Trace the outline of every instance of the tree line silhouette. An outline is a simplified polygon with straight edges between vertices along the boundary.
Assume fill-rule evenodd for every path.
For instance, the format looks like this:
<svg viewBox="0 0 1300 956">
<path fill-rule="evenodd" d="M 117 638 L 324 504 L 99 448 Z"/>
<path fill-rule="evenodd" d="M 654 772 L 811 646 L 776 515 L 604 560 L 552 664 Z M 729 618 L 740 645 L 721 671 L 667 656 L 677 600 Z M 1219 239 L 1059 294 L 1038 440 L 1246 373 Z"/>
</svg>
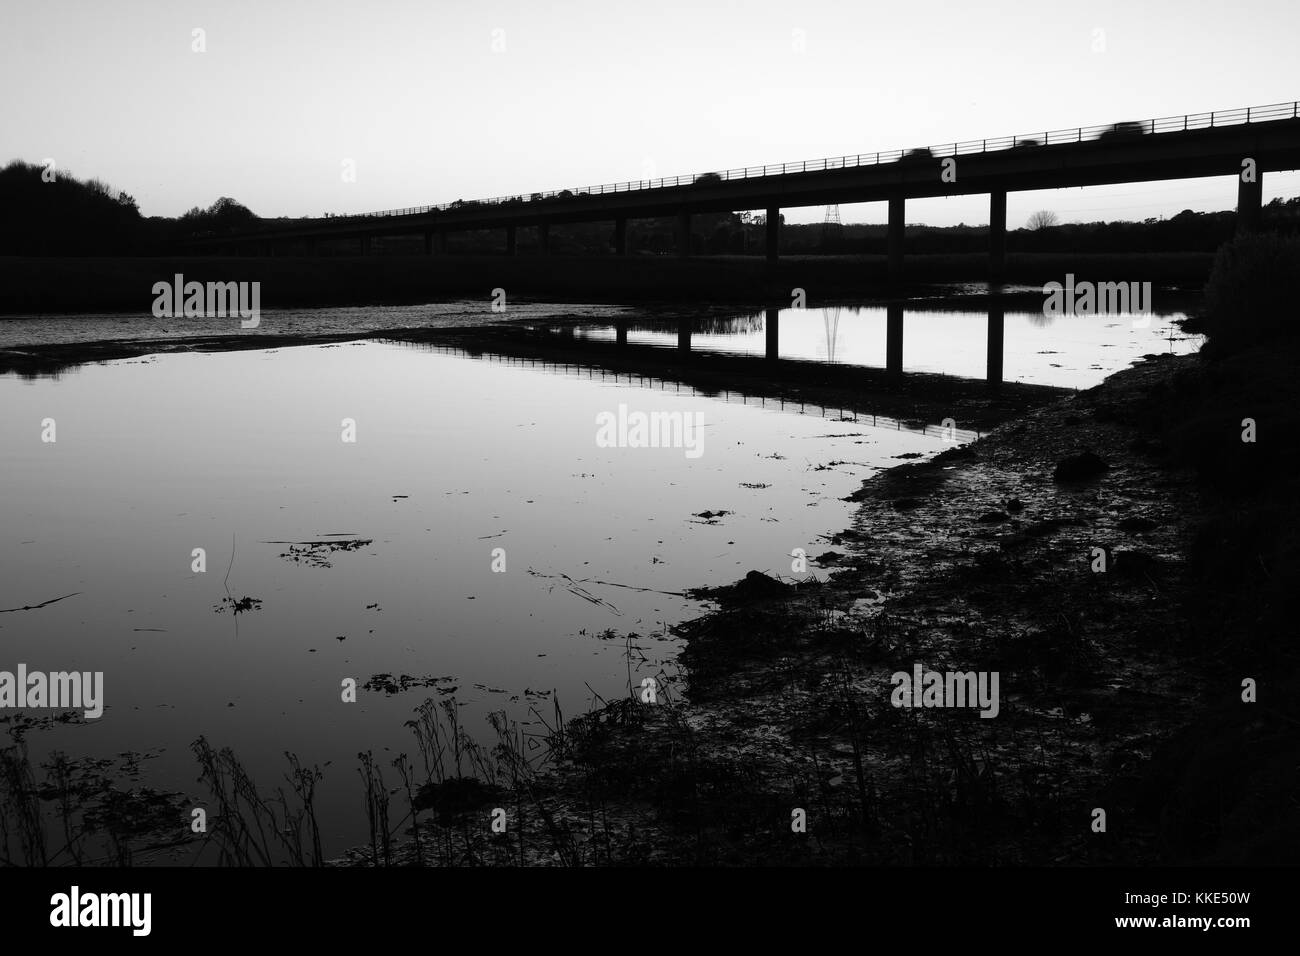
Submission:
<svg viewBox="0 0 1300 956">
<path fill-rule="evenodd" d="M 237 201 L 223 196 L 206 209 L 194 207 L 179 217 L 142 217 L 135 198 L 99 179 L 81 179 L 64 170 L 14 159 L 0 171 L 0 255 L 31 256 L 92 256 L 159 255 L 167 252 L 169 243 L 181 237 L 225 234 L 257 223 L 260 218 Z"/>
</svg>

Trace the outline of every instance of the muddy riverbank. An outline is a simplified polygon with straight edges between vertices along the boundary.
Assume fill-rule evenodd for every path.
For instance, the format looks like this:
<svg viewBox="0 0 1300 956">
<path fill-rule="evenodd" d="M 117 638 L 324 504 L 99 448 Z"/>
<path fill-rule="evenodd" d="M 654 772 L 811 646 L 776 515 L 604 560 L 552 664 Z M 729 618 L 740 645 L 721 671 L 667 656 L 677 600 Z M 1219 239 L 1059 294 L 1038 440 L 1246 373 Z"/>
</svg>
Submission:
<svg viewBox="0 0 1300 956">
<path fill-rule="evenodd" d="M 651 704 L 643 687 L 578 720 L 548 722 L 554 764 L 539 772 L 509 759 L 515 786 L 455 804 L 431 792 L 422 851 L 409 842 L 390 849 L 388 861 L 451 860 L 481 863 L 652 863 L 1105 864 L 1295 862 L 1298 838 L 1294 793 L 1297 661 L 1281 609 L 1297 578 L 1294 426 L 1296 349 L 1249 351 L 1228 359 L 1151 357 L 1094 388 L 1027 412 L 976 442 L 877 475 L 853 495 L 861 506 L 853 526 L 831 539 L 809 574 L 758 575 L 711 594 L 717 609 L 681 628 L 688 688 L 658 687 Z M 926 670 L 998 673 L 1001 699 L 991 720 L 969 707 L 894 707 L 892 674 Z M 1259 438 L 1243 442 L 1244 418 L 1255 420 Z M 1257 702 L 1244 700 L 1247 679 L 1258 684 Z M 376 855 L 369 848 L 349 855 L 358 864 Z M 505 832 L 488 826 L 496 809 Z"/>
</svg>

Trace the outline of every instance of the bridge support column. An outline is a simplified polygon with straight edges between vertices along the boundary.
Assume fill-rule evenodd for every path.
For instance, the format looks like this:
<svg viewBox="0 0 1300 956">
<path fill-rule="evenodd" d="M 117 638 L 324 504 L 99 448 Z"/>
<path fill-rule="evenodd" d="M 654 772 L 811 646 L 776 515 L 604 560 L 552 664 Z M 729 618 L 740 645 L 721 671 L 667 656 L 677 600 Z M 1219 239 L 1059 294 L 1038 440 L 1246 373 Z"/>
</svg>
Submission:
<svg viewBox="0 0 1300 956">
<path fill-rule="evenodd" d="M 538 230 L 538 238 L 539 254 L 544 256 L 549 254 L 549 223 L 540 223 L 537 228 Z"/>
<path fill-rule="evenodd" d="M 780 207 L 769 207 L 766 212 L 766 227 L 765 231 L 766 243 L 766 258 L 769 263 L 777 261 L 779 254 L 780 232 Z"/>
<path fill-rule="evenodd" d="M 690 241 L 691 237 L 690 226 L 691 215 L 688 211 L 683 210 L 677 214 L 675 231 L 676 253 L 679 257 L 688 257 L 690 253 Z"/>
<path fill-rule="evenodd" d="M 995 392 L 999 390 L 1003 380 L 1004 336 L 1004 308 L 999 307 L 990 307 L 988 315 L 987 376 L 987 384 L 990 390 Z"/>
<path fill-rule="evenodd" d="M 990 193 L 989 258 L 989 274 L 991 282 L 1001 282 L 1005 272 L 1006 208 L 1007 195 L 1004 191 Z"/>
<path fill-rule="evenodd" d="M 903 350 L 904 312 L 902 303 L 889 303 L 887 309 L 886 369 L 890 375 L 901 378 L 903 370 Z"/>
<path fill-rule="evenodd" d="M 888 272 L 891 279 L 901 278 L 903 273 L 903 259 L 905 216 L 905 197 L 893 197 L 888 200 Z"/>
<path fill-rule="evenodd" d="M 617 218 L 615 222 L 614 251 L 616 255 L 624 256 L 628 254 L 627 235 L 627 218 Z"/>
<path fill-rule="evenodd" d="M 766 309 L 765 320 L 765 359 L 770 362 L 776 362 L 779 358 L 779 308 L 772 307 Z"/>
<path fill-rule="evenodd" d="M 690 320 L 683 320 L 679 322 L 678 335 L 678 351 L 682 358 L 688 357 L 690 353 L 692 328 Z"/>
<path fill-rule="evenodd" d="M 1243 235 L 1260 231 L 1262 216 L 1262 172 L 1256 169 L 1254 182 L 1244 182 L 1238 175 L 1237 235 Z"/>
<path fill-rule="evenodd" d="M 506 254 L 514 257 L 517 253 L 517 227 L 513 224 L 506 226 Z"/>
<path fill-rule="evenodd" d="M 616 341 L 617 346 L 627 346 L 628 325 L 627 320 L 621 319 L 615 321 Z"/>
</svg>

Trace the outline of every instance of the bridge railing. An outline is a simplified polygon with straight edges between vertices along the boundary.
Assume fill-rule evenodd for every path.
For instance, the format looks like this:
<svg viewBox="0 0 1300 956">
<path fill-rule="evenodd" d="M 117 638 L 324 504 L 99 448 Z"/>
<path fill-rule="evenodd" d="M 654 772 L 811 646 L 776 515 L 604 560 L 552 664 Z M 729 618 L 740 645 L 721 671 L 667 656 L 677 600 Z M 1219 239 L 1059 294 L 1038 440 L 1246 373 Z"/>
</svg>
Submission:
<svg viewBox="0 0 1300 956">
<path fill-rule="evenodd" d="M 416 215 L 480 207 L 531 203 L 587 195 L 602 195 L 682 186 L 711 181 L 728 181 L 886 164 L 907 160 L 937 158 L 1092 141 L 1108 138 L 1123 139 L 1131 137 L 1300 118 L 1300 101 L 1152 119 L 936 145 L 908 150 L 894 150 L 747 167 L 695 174 L 590 186 L 569 189 L 387 210 L 326 218 L 350 221 Z"/>
</svg>

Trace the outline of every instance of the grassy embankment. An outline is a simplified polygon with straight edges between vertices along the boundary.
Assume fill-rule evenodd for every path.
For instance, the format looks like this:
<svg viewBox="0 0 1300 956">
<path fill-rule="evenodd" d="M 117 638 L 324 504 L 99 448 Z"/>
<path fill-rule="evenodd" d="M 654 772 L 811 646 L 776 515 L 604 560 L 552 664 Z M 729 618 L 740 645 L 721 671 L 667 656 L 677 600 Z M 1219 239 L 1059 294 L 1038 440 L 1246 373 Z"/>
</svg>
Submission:
<svg viewBox="0 0 1300 956">
<path fill-rule="evenodd" d="M 814 303 L 831 298 L 879 294 L 890 289 L 884 256 L 815 256 L 786 258 L 772 268 L 758 257 L 697 257 L 683 260 L 665 256 L 601 257 L 518 257 L 457 255 L 294 258 L 56 258 L 0 257 L 0 314 L 95 312 L 147 312 L 153 303 L 152 285 L 181 273 L 190 281 L 260 281 L 262 308 L 424 303 L 452 296 L 489 297 L 493 288 L 502 287 L 512 296 L 547 297 L 557 301 L 665 301 L 756 303 L 789 301 L 791 288 L 804 287 Z M 1199 253 L 1164 253 L 1145 255 L 1097 255 L 1029 254 L 1008 256 L 1007 282 L 1037 284 L 1061 280 L 1071 271 L 1080 279 L 1145 280 L 1161 285 L 1198 284 L 1208 269 L 1210 255 Z M 987 276 L 986 255 L 911 256 L 906 263 L 907 283 L 984 280 Z"/>
</svg>

